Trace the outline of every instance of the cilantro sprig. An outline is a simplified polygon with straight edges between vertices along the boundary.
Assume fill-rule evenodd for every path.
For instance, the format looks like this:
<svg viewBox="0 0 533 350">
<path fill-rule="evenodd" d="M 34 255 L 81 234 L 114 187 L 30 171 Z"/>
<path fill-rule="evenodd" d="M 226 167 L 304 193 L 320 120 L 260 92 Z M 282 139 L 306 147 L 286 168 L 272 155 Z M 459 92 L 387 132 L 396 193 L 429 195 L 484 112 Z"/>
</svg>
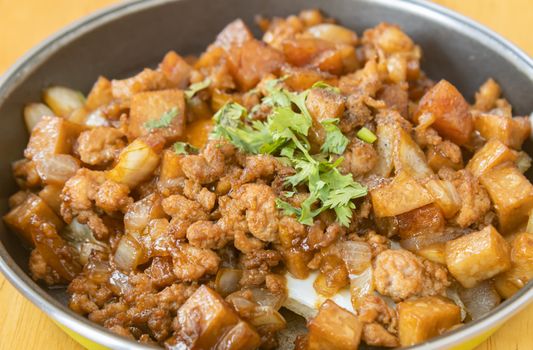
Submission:
<svg viewBox="0 0 533 350">
<path fill-rule="evenodd" d="M 159 119 L 155 119 L 149 120 L 144 123 L 144 127 L 148 130 L 150 130 L 169 127 L 173 119 L 177 116 L 179 111 L 177 107 L 174 107 L 164 112 Z"/>
<path fill-rule="evenodd" d="M 337 126 L 337 119 L 325 119 L 321 123 L 326 133 L 326 137 L 319 154 L 310 154 L 309 130 L 313 125 L 313 120 L 306 106 L 306 101 L 309 90 L 298 93 L 288 91 L 280 87 L 279 80 L 273 80 L 267 84 L 268 95 L 262 99 L 262 104 L 272 107 L 267 121 L 262 122 L 250 119 L 246 109 L 237 103 L 231 102 L 223 106 L 214 116 L 215 125 L 211 138 L 225 138 L 243 151 L 254 154 L 270 154 L 280 157 L 295 169 L 295 174 L 287 177 L 285 185 L 293 189 L 304 185 L 310 193 L 298 208 L 280 198 L 276 200 L 277 207 L 286 215 L 294 215 L 304 225 L 312 225 L 315 217 L 325 210 L 334 210 L 339 223 L 345 227 L 351 223 L 352 212 L 355 207 L 353 200 L 367 195 L 367 189 L 353 179 L 352 174 L 342 175 L 337 167 L 343 160 L 342 156 L 334 159 L 331 154 L 343 154 L 349 142 Z M 332 88 L 326 84 L 319 84 L 318 88 Z"/>
<path fill-rule="evenodd" d="M 212 82 L 210 78 L 207 78 L 200 82 L 194 83 L 190 85 L 188 89 L 184 91 L 184 94 L 187 99 L 190 99 L 198 92 L 205 89 L 210 86 Z"/>
<path fill-rule="evenodd" d="M 174 152 L 179 155 L 184 154 L 194 154 L 198 153 L 199 149 L 192 145 L 188 143 L 182 142 L 175 142 L 173 145 Z"/>
</svg>

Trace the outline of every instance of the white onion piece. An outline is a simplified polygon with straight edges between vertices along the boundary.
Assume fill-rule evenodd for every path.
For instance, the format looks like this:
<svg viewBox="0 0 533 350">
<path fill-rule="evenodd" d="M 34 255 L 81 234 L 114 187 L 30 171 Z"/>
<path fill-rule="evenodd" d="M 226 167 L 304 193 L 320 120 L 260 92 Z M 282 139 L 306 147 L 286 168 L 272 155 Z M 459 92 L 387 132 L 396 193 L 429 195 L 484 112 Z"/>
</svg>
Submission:
<svg viewBox="0 0 533 350">
<path fill-rule="evenodd" d="M 519 170 L 523 173 L 524 173 L 530 168 L 532 163 L 532 159 L 527 153 L 522 151 L 518 153 L 518 158 L 517 156 L 516 164 Z"/>
<path fill-rule="evenodd" d="M 114 291 L 116 294 L 123 295 L 128 292 L 132 288 L 129 282 L 129 276 L 115 269 L 109 278 L 109 282 L 114 288 L 115 286 L 115 291 Z"/>
<path fill-rule="evenodd" d="M 425 187 L 431 195 L 435 200 L 435 204 L 441 209 L 444 215 L 448 219 L 452 217 L 458 212 L 462 205 L 461 198 L 456 188 L 451 181 L 437 179 L 433 179 L 425 183 Z"/>
<path fill-rule="evenodd" d="M 262 306 L 267 306 L 272 308 L 275 310 L 279 310 L 285 301 L 287 295 L 273 293 L 267 289 L 263 288 L 251 288 L 250 291 L 252 292 L 254 301 Z"/>
<path fill-rule="evenodd" d="M 114 168 L 107 173 L 107 177 L 111 180 L 120 183 L 125 184 L 132 188 L 149 178 L 159 163 L 159 156 L 147 143 L 140 139 L 137 139 L 124 148 L 120 154 L 118 162 Z"/>
<path fill-rule="evenodd" d="M 358 306 L 359 300 L 363 297 L 369 294 L 373 293 L 374 289 L 373 278 L 373 271 L 372 267 L 369 267 L 361 273 L 356 275 L 350 274 L 349 278 L 350 280 L 350 287 L 351 301 L 354 306 L 354 310 Z"/>
<path fill-rule="evenodd" d="M 56 115 L 66 118 L 75 110 L 83 107 L 85 103 L 85 99 L 82 93 L 66 87 L 60 86 L 53 86 L 48 88 L 43 91 L 43 100 L 51 109 Z"/>
<path fill-rule="evenodd" d="M 277 311 L 270 307 L 266 306 L 260 306 L 256 307 L 249 321 L 253 326 L 264 331 L 270 331 L 274 332 L 286 328 L 286 322 L 282 315 Z"/>
<path fill-rule="evenodd" d="M 25 122 L 28 132 L 31 133 L 37 123 L 41 120 L 43 116 L 54 116 L 54 113 L 45 104 L 39 103 L 31 103 L 26 105 L 23 112 Z"/>
<path fill-rule="evenodd" d="M 123 236 L 118 244 L 114 257 L 114 259 L 116 266 L 125 271 L 130 271 L 134 269 L 139 265 L 144 254 L 142 246 L 132 237 L 128 235 Z"/>
<path fill-rule="evenodd" d="M 109 126 L 110 124 L 108 120 L 105 117 L 100 109 L 96 109 L 96 110 L 90 113 L 86 118 L 84 124 L 90 127 Z"/>
<path fill-rule="evenodd" d="M 370 264 L 372 256 L 370 247 L 368 243 L 361 241 L 341 241 L 335 244 L 338 250 L 339 257 L 344 261 L 349 274 L 358 274 L 367 269 Z"/>
<path fill-rule="evenodd" d="M 452 240 L 461 236 L 468 232 L 468 230 L 456 229 L 451 229 L 449 228 L 441 233 L 430 233 L 413 237 L 406 239 L 400 241 L 401 247 L 407 250 L 412 251 L 416 251 L 434 244 L 440 243 L 444 243 L 448 241 Z"/>
<path fill-rule="evenodd" d="M 239 282 L 243 274 L 243 270 L 225 268 L 221 268 L 217 273 L 215 281 L 215 289 L 218 293 L 224 297 L 240 289 Z"/>
<path fill-rule="evenodd" d="M 305 32 L 313 37 L 332 42 L 337 44 L 356 45 L 358 40 L 357 34 L 354 32 L 344 27 L 337 25 L 328 23 L 324 23 L 309 27 Z"/>
<path fill-rule="evenodd" d="M 36 166 L 36 171 L 43 182 L 47 184 L 62 185 L 69 179 L 74 176 L 74 175 L 79 168 L 79 161 L 71 155 L 63 154 L 46 154 L 40 157 L 34 158 L 34 162 Z"/>
<path fill-rule="evenodd" d="M 494 287 L 492 283 L 488 281 L 485 281 L 472 288 L 463 288 L 459 289 L 459 295 L 465 306 L 468 313 L 472 318 L 474 320 L 481 318 L 501 303 L 501 299 Z"/>
<path fill-rule="evenodd" d="M 88 277 L 93 281 L 97 283 L 103 283 L 108 282 L 110 275 L 110 267 L 107 261 L 94 261 L 88 263 L 84 268 L 85 271 L 87 271 Z"/>
<path fill-rule="evenodd" d="M 466 307 L 460 297 L 458 292 L 456 288 L 448 288 L 446 291 L 447 297 L 453 301 L 456 305 L 460 307 L 461 317 L 461 321 L 464 321 L 467 315 Z"/>
</svg>

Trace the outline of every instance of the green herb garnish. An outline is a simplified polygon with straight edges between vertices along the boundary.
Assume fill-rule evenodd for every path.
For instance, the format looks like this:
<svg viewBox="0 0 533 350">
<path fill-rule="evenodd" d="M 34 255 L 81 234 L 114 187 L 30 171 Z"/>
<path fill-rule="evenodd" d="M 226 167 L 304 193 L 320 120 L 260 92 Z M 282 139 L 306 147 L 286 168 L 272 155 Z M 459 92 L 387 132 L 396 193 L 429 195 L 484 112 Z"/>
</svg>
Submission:
<svg viewBox="0 0 533 350">
<path fill-rule="evenodd" d="M 148 121 L 144 123 L 144 127 L 149 130 L 160 128 L 164 128 L 169 127 L 172 121 L 178 114 L 178 108 L 176 107 L 172 107 L 172 108 L 166 111 L 159 119 L 155 119 L 149 120 Z"/>
<path fill-rule="evenodd" d="M 309 190 L 308 198 L 297 208 L 279 198 L 276 201 L 278 207 L 284 214 L 296 216 L 301 223 L 312 226 L 315 217 L 325 210 L 331 209 L 335 211 L 339 223 L 344 226 L 349 226 L 355 205 L 352 200 L 367 195 L 367 188 L 352 179 L 352 174 L 342 175 L 337 168 L 343 160 L 342 156 L 334 161 L 329 154 L 342 154 L 348 144 L 348 140 L 336 125 L 336 119 L 329 119 L 322 121 L 326 134 L 326 139 L 319 154 L 310 155 L 310 145 L 307 136 L 313 122 L 305 103 L 309 90 L 298 93 L 286 91 L 278 86 L 279 79 L 266 87 L 269 93 L 261 102 L 272 107 L 272 111 L 265 122 L 250 120 L 247 110 L 238 104 L 231 102 L 223 106 L 214 116 L 215 125 L 211 138 L 225 138 L 243 151 L 254 154 L 271 154 L 294 168 L 296 173 L 286 179 L 286 185 L 293 189 L 304 184 Z"/>
<path fill-rule="evenodd" d="M 210 86 L 211 82 L 212 82 L 210 78 L 208 78 L 204 80 L 190 85 L 188 89 L 184 91 L 185 96 L 187 99 L 191 99 L 196 93 Z"/>
<path fill-rule="evenodd" d="M 376 141 L 377 140 L 377 136 L 371 131 L 365 127 L 363 127 L 357 132 L 356 136 L 360 139 L 368 143 L 372 143 Z"/>
<path fill-rule="evenodd" d="M 318 81 L 312 85 L 312 88 L 319 88 L 327 90 L 338 94 L 341 92 L 339 88 L 337 87 L 332 86 L 322 81 Z"/>
<path fill-rule="evenodd" d="M 189 154 L 193 153 L 194 154 L 198 153 L 198 148 L 197 148 L 192 145 L 188 143 L 182 142 L 175 142 L 173 145 L 174 152 L 179 155 L 180 154 Z"/>
</svg>

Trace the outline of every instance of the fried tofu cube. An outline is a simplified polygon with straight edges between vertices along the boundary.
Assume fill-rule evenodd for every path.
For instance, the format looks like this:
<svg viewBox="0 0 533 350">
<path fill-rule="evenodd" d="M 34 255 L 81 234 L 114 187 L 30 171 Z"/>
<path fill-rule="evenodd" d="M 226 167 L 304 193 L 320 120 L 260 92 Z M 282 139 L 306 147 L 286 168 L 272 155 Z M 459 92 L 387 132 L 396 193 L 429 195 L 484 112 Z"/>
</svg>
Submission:
<svg viewBox="0 0 533 350">
<path fill-rule="evenodd" d="M 239 323 L 226 333 L 223 338 L 219 340 L 216 349 L 225 350 L 254 350 L 258 348 L 261 344 L 261 340 L 257 332 L 247 323 L 243 321 L 239 321 Z"/>
<path fill-rule="evenodd" d="M 480 282 L 507 270 L 511 267 L 510 256 L 508 244 L 493 226 L 489 225 L 482 230 L 468 234 L 446 243 L 445 254 L 446 264 L 450 273 L 466 288 L 471 288 Z"/>
<path fill-rule="evenodd" d="M 495 279 L 495 287 L 500 295 L 505 298 L 509 298 L 530 281 L 533 277 L 533 234 L 525 232 L 517 235 L 511 242 L 511 269 L 499 275 Z"/>
<path fill-rule="evenodd" d="M 492 169 L 480 177 L 480 182 L 487 191 L 495 207 L 498 217 L 500 230 L 505 233 L 510 231 L 526 221 L 529 213 L 533 206 L 533 186 L 525 176 L 513 165 L 503 166 Z"/>
<path fill-rule="evenodd" d="M 159 66 L 159 70 L 161 70 L 169 81 L 177 88 L 184 89 L 188 86 L 192 69 L 192 67 L 179 55 L 174 51 L 169 51 L 164 57 L 162 61 Z"/>
<path fill-rule="evenodd" d="M 440 335 L 461 322 L 461 312 L 460 307 L 456 305 L 451 301 L 445 298 L 431 296 L 402 302 L 398 304 L 399 326 L 399 336 L 401 346 L 409 346 L 417 344 L 436 336 Z"/>
<path fill-rule="evenodd" d="M 305 67 L 283 66 L 282 69 L 282 76 L 285 76 L 284 84 L 291 90 L 300 91 L 306 90 L 310 88 L 317 82 L 322 81 L 327 83 L 330 85 L 336 85 L 338 82 L 336 78 L 331 74 L 314 69 Z"/>
<path fill-rule="evenodd" d="M 132 77 L 120 80 L 111 80 L 111 89 L 113 97 L 124 101 L 129 101 L 132 97 L 134 95 L 141 92 L 165 89 L 169 87 L 170 83 L 163 72 L 146 68 L 143 71 Z"/>
<path fill-rule="evenodd" d="M 313 319 L 309 321 L 307 327 L 309 332 L 308 337 L 307 350 L 321 350 L 325 349 L 336 350 L 348 350 L 357 349 L 359 345 L 362 331 L 362 324 L 354 314 L 342 308 L 331 300 L 327 300 L 321 306 L 317 315 Z"/>
<path fill-rule="evenodd" d="M 296 248 L 292 248 L 288 249 L 283 249 L 282 252 L 283 259 L 288 271 L 298 279 L 304 279 L 308 277 L 310 271 L 307 265 L 312 258 L 312 253 L 308 251 L 304 251 L 300 249 Z"/>
<path fill-rule="evenodd" d="M 430 204 L 425 206 L 415 209 L 403 214 L 401 214 L 396 217 L 398 225 L 398 232 L 401 238 L 405 239 L 419 235 L 424 234 L 439 232 L 443 230 L 445 222 L 442 212 L 435 204 Z"/>
<path fill-rule="evenodd" d="M 194 349 L 212 349 L 216 347 L 220 340 L 240 322 L 239 316 L 236 313 L 224 300 L 220 295 L 203 284 L 179 309 L 176 316 L 181 326 L 180 331 L 180 335 L 182 339 L 187 339 L 189 343 L 188 346 Z M 258 338 L 257 334 L 251 328 L 243 332 L 236 329 L 234 335 L 247 336 L 251 334 L 253 338 Z M 236 342 L 238 338 L 233 338 L 232 341 Z M 242 339 L 243 343 L 246 344 L 246 339 Z"/>
<path fill-rule="evenodd" d="M 166 90 L 137 93 L 132 97 L 128 132 L 131 139 L 147 134 L 153 129 L 158 129 L 167 140 L 174 141 L 184 135 L 186 121 L 185 106 L 185 100 L 183 91 L 170 89 L 172 90 Z M 148 124 L 160 121 L 156 126 L 152 127 Z M 165 121 L 161 120 L 170 114 L 170 120 Z"/>
<path fill-rule="evenodd" d="M 95 83 L 87 97 L 86 101 L 85 106 L 88 110 L 92 110 L 96 109 L 101 106 L 109 104 L 113 99 L 111 88 L 111 83 L 106 77 L 100 76 Z"/>
<path fill-rule="evenodd" d="M 28 145 L 24 152 L 24 156 L 29 159 L 47 154 L 70 154 L 74 143 L 79 135 L 86 128 L 81 125 L 70 122 L 64 119 L 65 118 L 45 116 L 39 122 L 32 131 Z"/>
<path fill-rule="evenodd" d="M 468 163 L 466 168 L 478 178 L 491 169 L 505 162 L 514 162 L 517 158 L 517 154 L 498 139 L 490 139 L 484 146 L 475 153 Z"/>
<path fill-rule="evenodd" d="M 326 119 L 339 118 L 343 113 L 345 108 L 344 99 L 340 94 L 321 88 L 312 88 L 309 93 L 306 100 L 306 105 L 312 118 L 319 122 Z"/>
<path fill-rule="evenodd" d="M 401 172 L 393 178 L 392 182 L 376 188 L 370 191 L 371 199 L 375 215 L 379 218 L 383 217 L 396 216 L 424 206 L 434 202 L 433 197 L 427 192 L 425 188 L 421 185 L 413 178 L 404 172 Z"/>
<path fill-rule="evenodd" d="M 523 142 L 529 137 L 531 130 L 531 126 L 528 117 L 519 117 L 511 118 L 507 116 L 483 113 L 475 116 L 474 121 L 475 128 L 486 140 L 496 139 L 508 146 L 515 149 L 520 149 Z"/>
<path fill-rule="evenodd" d="M 31 220 L 33 216 L 44 222 L 47 222 L 51 224 L 59 230 L 64 226 L 63 222 L 45 202 L 42 198 L 32 193 L 27 193 L 27 195 L 22 203 L 15 207 L 7 214 L 3 218 L 8 227 L 14 231 L 28 244 L 32 246 L 34 245 L 31 233 Z"/>
<path fill-rule="evenodd" d="M 431 88 L 421 99 L 415 114 L 415 121 L 424 113 L 430 113 L 434 115 L 436 119 L 432 126 L 440 135 L 459 145 L 462 145 L 468 142 L 474 127 L 473 119 L 469 111 L 469 106 L 460 92 L 452 84 L 445 80 L 442 80 Z"/>
<path fill-rule="evenodd" d="M 183 171 L 181 167 L 181 159 L 185 156 L 181 154 L 178 154 L 172 150 L 168 149 L 163 152 L 160 168 L 160 173 L 158 181 L 157 186 L 160 192 L 165 195 L 170 195 L 175 191 L 182 186 L 182 181 L 179 179 L 185 176 Z"/>
</svg>

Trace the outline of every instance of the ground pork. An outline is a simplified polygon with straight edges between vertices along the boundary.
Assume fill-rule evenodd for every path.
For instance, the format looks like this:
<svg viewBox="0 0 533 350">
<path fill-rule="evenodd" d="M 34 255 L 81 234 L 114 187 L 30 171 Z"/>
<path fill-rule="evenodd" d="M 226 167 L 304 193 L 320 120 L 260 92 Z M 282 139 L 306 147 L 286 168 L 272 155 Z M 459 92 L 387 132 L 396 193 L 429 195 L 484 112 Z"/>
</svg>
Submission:
<svg viewBox="0 0 533 350">
<path fill-rule="evenodd" d="M 182 243 L 172 250 L 173 266 L 174 264 L 173 271 L 179 281 L 195 281 L 207 274 L 214 274 L 217 272 L 220 261 L 220 257 L 214 252 L 208 249 L 200 248 L 194 246 L 190 244 Z"/>
<path fill-rule="evenodd" d="M 40 280 L 44 281 L 48 285 L 53 285 L 58 284 L 63 281 L 59 274 L 50 266 L 47 264 L 42 255 L 37 249 L 33 249 L 30 255 L 29 262 L 29 266 L 31 277 L 36 281 Z"/>
<path fill-rule="evenodd" d="M 194 223 L 190 225 L 187 230 L 186 236 L 190 244 L 196 247 L 203 248 L 215 249 L 219 249 L 223 247 L 228 243 L 230 239 L 229 235 L 224 232 L 221 227 L 212 221 L 201 220 Z"/>
<path fill-rule="evenodd" d="M 277 160 L 273 156 L 267 155 L 255 155 L 251 156 L 246 156 L 245 167 L 240 180 L 243 183 L 252 182 L 258 179 L 263 178 L 271 178 L 274 174 L 279 165 Z"/>
<path fill-rule="evenodd" d="M 90 130 L 82 132 L 78 138 L 74 148 L 74 151 L 85 164 L 102 166 L 108 164 L 115 159 L 126 145 L 125 136 L 120 130 L 112 127 L 97 127 Z"/>
<path fill-rule="evenodd" d="M 219 179 L 224 175 L 226 162 L 230 160 L 236 151 L 233 146 L 227 143 L 219 141 L 210 141 L 205 147 L 200 155 L 188 155 L 183 158 L 180 163 L 186 177 L 201 184 L 209 184 Z"/>
<path fill-rule="evenodd" d="M 405 250 L 386 250 L 378 255 L 375 259 L 374 264 L 374 272 L 373 277 L 376 290 L 380 293 L 391 298 L 396 301 L 400 301 L 413 297 L 437 295 L 442 295 L 450 282 L 448 279 L 446 268 L 421 258 Z"/>
<path fill-rule="evenodd" d="M 204 210 L 208 211 L 212 210 L 215 205 L 216 201 L 216 194 L 210 191 L 206 188 L 201 186 L 198 182 L 195 182 L 187 179 L 184 183 L 183 191 L 183 195 L 189 199 L 197 201 L 202 206 Z"/>
<path fill-rule="evenodd" d="M 343 173 L 350 173 L 357 178 L 373 169 L 378 160 L 378 154 L 372 145 L 363 141 L 356 139 L 354 139 L 347 148 L 345 152 L 342 156 L 345 160 L 341 163 L 340 168 Z"/>
</svg>

